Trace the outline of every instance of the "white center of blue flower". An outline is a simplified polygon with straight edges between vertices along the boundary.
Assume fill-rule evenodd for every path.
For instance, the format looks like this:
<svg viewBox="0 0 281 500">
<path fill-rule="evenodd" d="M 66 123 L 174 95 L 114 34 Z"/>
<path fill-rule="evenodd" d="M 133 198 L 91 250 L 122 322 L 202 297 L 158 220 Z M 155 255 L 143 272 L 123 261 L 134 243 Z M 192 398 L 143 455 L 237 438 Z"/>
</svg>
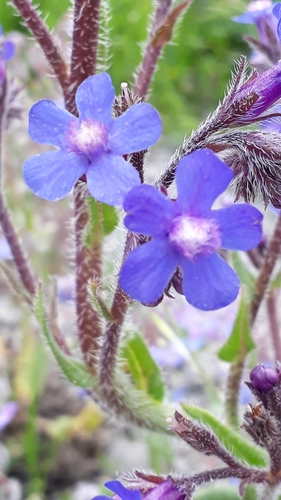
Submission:
<svg viewBox="0 0 281 500">
<path fill-rule="evenodd" d="M 70 149 L 74 152 L 78 154 L 85 154 L 91 161 L 95 155 L 106 149 L 107 141 L 107 131 L 103 123 L 97 122 L 93 122 L 89 120 L 85 120 L 80 123 L 79 129 L 72 125 L 68 133 L 68 142 Z"/>
<path fill-rule="evenodd" d="M 181 215 L 175 219 L 169 232 L 169 239 L 173 246 L 174 246 L 186 257 L 192 260 L 197 254 L 209 254 L 220 248 L 221 240 L 219 228 L 217 222 L 213 219 L 206 219 L 193 217 L 186 215 Z"/>
</svg>

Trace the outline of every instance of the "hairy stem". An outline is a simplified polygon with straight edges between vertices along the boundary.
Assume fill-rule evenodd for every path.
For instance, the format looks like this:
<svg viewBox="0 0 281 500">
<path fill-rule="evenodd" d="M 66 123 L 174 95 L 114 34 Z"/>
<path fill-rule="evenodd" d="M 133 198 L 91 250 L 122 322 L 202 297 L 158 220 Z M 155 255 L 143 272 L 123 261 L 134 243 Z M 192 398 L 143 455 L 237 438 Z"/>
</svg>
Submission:
<svg viewBox="0 0 281 500">
<path fill-rule="evenodd" d="M 0 224 L 4 234 L 10 247 L 14 260 L 17 269 L 22 283 L 27 292 L 32 296 L 36 293 L 36 285 L 35 280 L 30 269 L 22 248 L 11 220 L 7 209 L 5 203 L 2 192 L 0 195 Z"/>
<path fill-rule="evenodd" d="M 45 24 L 38 14 L 36 10 L 29 0 L 12 0 L 13 5 L 17 9 L 19 13 L 43 51 L 57 78 L 63 91 L 65 98 L 67 94 L 68 84 L 68 76 L 67 67 L 62 57 L 59 52 L 59 50 L 54 41 L 54 40 Z"/>
<path fill-rule="evenodd" d="M 90 282 L 101 280 L 101 245 L 99 241 L 95 241 L 90 248 L 86 247 L 83 241 L 84 232 L 89 220 L 89 216 L 85 199 L 85 189 L 82 182 L 75 186 L 74 193 L 75 219 L 76 257 L 76 307 L 79 342 L 85 361 L 90 369 L 95 372 L 96 361 L 95 357 L 99 347 L 98 340 L 101 335 L 101 325 L 99 315 L 93 307 L 89 297 L 88 286 Z"/>
<path fill-rule="evenodd" d="M 255 320 L 260 306 L 268 285 L 277 259 L 280 253 L 281 249 L 281 214 L 280 214 L 277 221 L 273 234 L 268 244 L 267 248 L 261 268 L 257 279 L 255 284 L 254 295 L 251 303 L 250 310 L 251 324 L 253 324 Z"/>
<path fill-rule="evenodd" d="M 260 306 L 268 285 L 277 259 L 281 250 L 281 215 L 280 213 L 273 234 L 267 248 L 264 258 L 260 267 L 259 272 L 255 285 L 254 294 L 250 306 L 250 323 L 252 327 L 255 320 Z M 227 386 L 227 391 L 226 410 L 229 423 L 236 426 L 238 422 L 238 395 L 244 367 L 245 359 L 240 357 L 231 365 L 228 377 Z M 274 341 L 280 340 L 278 331 L 277 339 L 274 332 L 271 333 L 274 335 Z M 270 306 L 272 309 L 272 302 Z"/>
<path fill-rule="evenodd" d="M 226 391 L 226 399 L 225 403 L 226 417 L 228 424 L 234 427 L 239 427 L 239 414 L 238 410 L 239 394 L 240 382 L 242 377 L 244 365 L 244 359 L 239 356 L 231 365 L 228 375 Z"/>
<path fill-rule="evenodd" d="M 71 64 L 70 85 L 69 94 L 66 99 L 66 107 L 71 112 L 76 113 L 75 94 L 78 87 L 87 77 L 95 74 L 96 70 L 99 26 L 100 12 L 100 0 L 76 0 L 74 7 L 74 20 L 72 44 Z"/>
<path fill-rule="evenodd" d="M 0 225 L 10 247 L 13 256 L 14 262 L 20 277 L 22 283 L 25 289 L 31 297 L 30 298 L 30 303 L 32 303 L 32 297 L 36 291 L 36 287 L 35 280 L 25 257 L 24 253 L 9 215 L 2 192 L 0 189 Z M 1 87 L 0 104 L 0 188 L 2 188 L 1 184 L 2 182 L 2 142 L 3 130 L 5 122 L 6 113 L 6 109 L 5 105 L 6 101 L 7 81 L 5 79 Z"/>
<path fill-rule="evenodd" d="M 276 302 L 276 290 L 270 290 L 266 302 L 270 327 L 270 333 L 274 350 L 275 361 L 281 360 L 281 345 L 280 332 L 277 313 Z"/>
<path fill-rule="evenodd" d="M 153 18 L 143 58 L 136 76 L 134 88 L 133 90 L 135 94 L 141 97 L 145 97 L 149 89 L 156 67 L 157 61 L 163 49 L 163 45 L 153 43 L 156 34 L 167 17 L 172 4 L 172 0 L 158 0 L 153 17 Z"/>
<path fill-rule="evenodd" d="M 76 266 L 76 308 L 79 343 L 86 363 L 92 372 L 96 373 L 96 355 L 98 348 L 98 340 L 102 333 L 99 315 L 92 306 L 88 291 L 88 285 L 94 280 L 98 282 L 101 278 L 101 244 L 99 240 L 95 241 L 89 249 L 84 243 L 83 236 L 89 220 L 89 215 L 86 202 L 86 190 L 83 178 L 75 185 L 74 192 L 75 230 L 76 256 L 75 260 Z M 71 60 L 71 71 L 69 91 L 65 99 L 66 109 L 77 116 L 75 96 L 78 87 L 83 80 L 95 73 L 96 67 L 100 0 L 75 0 L 74 10 L 73 38 Z"/>
</svg>

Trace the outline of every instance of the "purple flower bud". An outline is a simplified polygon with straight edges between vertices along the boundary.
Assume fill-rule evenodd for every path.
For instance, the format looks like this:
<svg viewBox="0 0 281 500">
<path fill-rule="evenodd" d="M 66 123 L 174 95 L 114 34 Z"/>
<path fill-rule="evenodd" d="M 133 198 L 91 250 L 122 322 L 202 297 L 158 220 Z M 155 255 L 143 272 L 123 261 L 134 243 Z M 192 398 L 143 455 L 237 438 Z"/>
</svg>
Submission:
<svg viewBox="0 0 281 500">
<path fill-rule="evenodd" d="M 266 368 L 262 363 L 253 369 L 250 373 L 250 379 L 254 389 L 264 392 L 268 392 L 272 390 L 276 386 L 279 384 L 279 374 L 276 369 L 270 368 L 271 367 Z"/>
<path fill-rule="evenodd" d="M 171 479 L 167 479 L 144 495 L 144 500 L 184 500 L 186 497 L 185 493 L 181 492 L 172 481 Z"/>
</svg>

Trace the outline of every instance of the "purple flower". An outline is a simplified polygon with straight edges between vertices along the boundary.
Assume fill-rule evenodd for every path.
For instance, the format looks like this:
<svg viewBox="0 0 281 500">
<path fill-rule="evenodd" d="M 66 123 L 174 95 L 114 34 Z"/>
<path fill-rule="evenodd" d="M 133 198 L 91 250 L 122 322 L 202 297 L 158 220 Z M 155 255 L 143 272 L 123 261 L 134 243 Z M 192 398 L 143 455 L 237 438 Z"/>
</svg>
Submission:
<svg viewBox="0 0 281 500">
<path fill-rule="evenodd" d="M 186 496 L 185 493 L 180 492 L 180 491 L 171 480 L 167 479 L 144 495 L 143 499 L 146 500 L 185 500 Z"/>
<path fill-rule="evenodd" d="M 1 24 L 0 27 L 0 85 L 3 83 L 6 77 L 6 61 L 10 60 L 14 55 L 15 51 L 15 46 L 13 42 L 9 41 L 5 41 L 3 37 L 3 32 Z"/>
<path fill-rule="evenodd" d="M 278 22 L 277 23 L 277 34 L 280 41 L 281 41 L 281 3 L 276 3 L 272 11 L 274 16 L 276 17 Z"/>
<path fill-rule="evenodd" d="M 124 487 L 119 481 L 114 480 L 106 483 L 105 484 L 106 487 L 115 493 L 117 494 L 112 497 L 101 495 L 95 496 L 93 500 L 107 500 L 111 498 L 111 499 L 120 500 L 142 500 L 142 496 L 140 492 L 136 491 L 130 490 Z"/>
<path fill-rule="evenodd" d="M 139 174 L 129 162 L 125 161 L 123 155 L 140 151 L 146 149 L 157 141 L 161 133 L 161 120 L 156 110 L 147 103 L 139 103 L 132 106 L 123 114 L 115 120 L 112 119 L 112 107 L 114 100 L 114 90 L 110 77 L 106 72 L 86 79 L 79 87 L 76 94 L 76 103 L 79 114 L 79 119 L 64 109 L 57 106 L 54 102 L 47 100 L 41 100 L 31 108 L 29 116 L 29 133 L 32 139 L 41 144 L 48 144 L 58 147 L 58 151 L 45 152 L 27 160 L 23 167 L 23 176 L 26 183 L 32 191 L 40 197 L 53 201 L 61 199 L 67 195 L 81 176 L 86 175 L 88 188 L 93 198 L 110 205 L 121 205 L 127 192 L 132 188 L 140 184 Z"/>
<path fill-rule="evenodd" d="M 261 119 L 264 112 L 268 110 L 281 96 L 281 59 L 276 64 L 260 75 L 257 73 L 253 76 L 244 84 L 239 88 L 235 95 L 232 106 L 235 112 L 232 124 L 236 126 L 250 124 Z"/>
<path fill-rule="evenodd" d="M 211 210 L 214 201 L 227 187 L 233 176 L 232 171 L 209 150 L 198 150 L 182 159 L 177 168 L 176 177 L 178 197 L 175 202 L 169 199 L 153 186 L 143 185 L 133 189 L 125 199 L 124 208 L 128 213 L 124 223 L 128 229 L 134 232 L 152 237 L 152 239 L 130 252 L 123 266 L 120 276 L 120 285 L 129 296 L 143 303 L 153 303 L 160 297 L 172 278 L 177 266 L 181 268 L 183 275 L 183 291 L 188 302 L 199 309 L 212 310 L 224 307 L 236 299 L 239 289 L 239 279 L 233 270 L 217 252 L 218 249 L 248 250 L 258 245 L 262 236 L 262 214 L 255 208 L 246 204 L 233 205 L 219 210 Z"/>
<path fill-rule="evenodd" d="M 250 373 L 250 379 L 253 386 L 256 390 L 264 392 L 268 392 L 272 390 L 276 386 L 279 384 L 279 374 L 276 369 L 268 367 L 266 368 L 262 363 L 253 369 Z"/>
</svg>

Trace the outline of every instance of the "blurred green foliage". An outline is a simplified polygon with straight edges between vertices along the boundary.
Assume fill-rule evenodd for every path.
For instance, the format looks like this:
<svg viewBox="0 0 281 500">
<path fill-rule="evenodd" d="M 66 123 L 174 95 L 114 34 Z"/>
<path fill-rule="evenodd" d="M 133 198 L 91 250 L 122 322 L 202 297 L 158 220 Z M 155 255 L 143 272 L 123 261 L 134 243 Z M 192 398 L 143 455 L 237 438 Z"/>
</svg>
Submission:
<svg viewBox="0 0 281 500">
<path fill-rule="evenodd" d="M 151 100 L 161 114 L 164 124 L 164 132 L 174 135 L 174 139 L 187 133 L 215 108 L 219 100 L 223 97 L 233 64 L 233 60 L 248 52 L 248 48 L 242 37 L 243 33 L 252 32 L 254 28 L 232 22 L 231 17 L 245 11 L 248 2 L 243 0 L 195 0 L 177 28 L 173 43 L 167 46 L 154 79 Z M 117 89 L 122 81 L 132 82 L 134 73 L 141 59 L 141 44 L 145 41 L 149 17 L 152 11 L 152 0 L 144 0 L 140 2 L 130 2 L 126 0 L 111 0 L 112 16 L 110 23 L 112 46 L 111 52 L 112 56 L 110 72 Z M 39 0 L 39 6 L 51 29 L 70 5 L 70 0 Z M 1 23 L 6 31 L 14 29 L 24 30 L 19 18 L 13 15 L 13 10 L 8 4 L 7 0 L 0 0 Z"/>
</svg>

